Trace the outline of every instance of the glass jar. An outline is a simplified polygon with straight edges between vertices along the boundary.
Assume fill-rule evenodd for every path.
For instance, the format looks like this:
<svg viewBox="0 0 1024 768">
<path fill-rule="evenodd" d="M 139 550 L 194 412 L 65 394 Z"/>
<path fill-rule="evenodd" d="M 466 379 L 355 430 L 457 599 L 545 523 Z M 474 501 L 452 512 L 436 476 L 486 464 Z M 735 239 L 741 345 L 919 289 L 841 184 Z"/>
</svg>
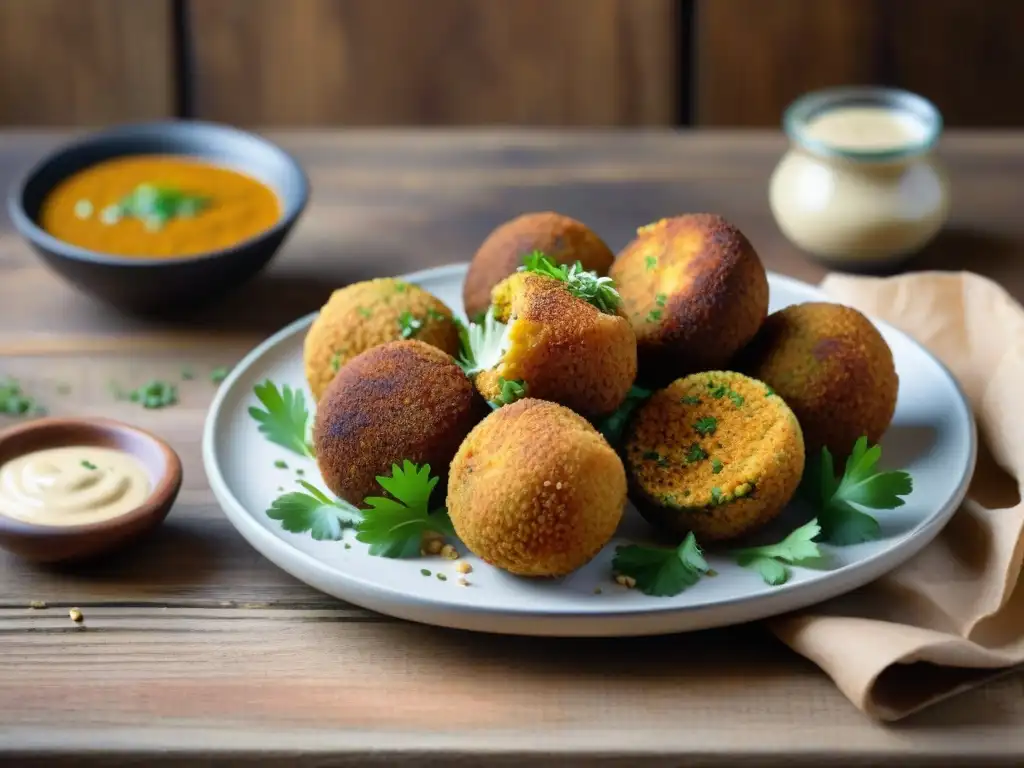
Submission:
<svg viewBox="0 0 1024 768">
<path fill-rule="evenodd" d="M 949 179 L 932 151 L 942 131 L 942 116 L 927 99 L 905 91 L 872 87 L 847 87 L 814 92 L 797 99 L 785 112 L 783 126 L 791 145 L 772 173 L 769 191 L 770 208 L 780 229 L 791 242 L 817 259 L 848 269 L 880 267 L 910 256 L 935 236 L 949 216 Z"/>
</svg>

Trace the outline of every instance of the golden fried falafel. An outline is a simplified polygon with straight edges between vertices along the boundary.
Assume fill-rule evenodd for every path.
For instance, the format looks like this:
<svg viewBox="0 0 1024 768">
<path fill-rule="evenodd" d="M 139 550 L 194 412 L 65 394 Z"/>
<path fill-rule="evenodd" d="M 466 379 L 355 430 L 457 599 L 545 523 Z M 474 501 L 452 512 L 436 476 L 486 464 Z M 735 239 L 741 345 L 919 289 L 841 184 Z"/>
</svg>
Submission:
<svg viewBox="0 0 1024 768">
<path fill-rule="evenodd" d="M 635 378 L 637 368 L 635 336 L 629 322 L 619 314 L 610 314 L 573 295 L 564 282 L 532 272 L 519 272 L 498 284 L 493 293 L 493 309 L 496 320 L 507 324 L 506 348 L 497 365 L 478 374 L 474 379 L 478 390 L 490 402 L 500 401 L 503 382 L 518 382 L 524 386 L 526 396 L 560 403 L 588 417 L 596 417 L 613 412 L 624 400 Z"/>
<path fill-rule="evenodd" d="M 388 474 L 392 464 L 400 464 L 407 459 L 418 464 L 428 463 L 443 487 L 451 459 L 470 430 L 487 414 L 487 409 L 469 380 L 449 354 L 418 340 L 388 342 L 371 348 L 349 361 L 328 386 L 316 410 L 313 435 L 316 460 L 326 486 L 339 497 L 359 506 L 367 495 L 377 490 L 376 476 Z"/>
<path fill-rule="evenodd" d="M 352 284 L 334 292 L 308 330 L 304 343 L 304 363 L 306 376 L 315 401 L 319 399 L 342 365 L 369 348 L 389 341 L 411 338 L 430 344 L 452 355 L 458 354 L 460 348 L 458 327 L 453 321 L 451 310 L 441 301 L 420 287 L 395 278 L 380 278 Z"/>
<path fill-rule="evenodd" d="M 623 249 L 610 271 L 637 336 L 640 382 L 658 387 L 684 374 L 723 367 L 756 333 L 768 312 L 769 291 L 765 269 L 751 244 L 738 229 L 720 216 L 708 214 L 688 214 L 662 220 L 638 229 L 636 238 Z"/>
<path fill-rule="evenodd" d="M 521 215 L 499 226 L 488 235 L 472 259 L 464 283 L 463 296 L 466 315 L 472 319 L 477 319 L 488 309 L 493 288 L 521 266 L 525 257 L 535 251 L 540 251 L 557 264 L 571 264 L 579 261 L 584 269 L 606 275 L 614 259 L 613 251 L 589 228 L 575 219 L 553 212 L 536 212 Z"/>
<path fill-rule="evenodd" d="M 681 536 L 692 531 L 701 543 L 732 539 L 760 527 L 775 518 L 793 496 L 801 480 L 805 462 L 803 439 L 796 417 L 783 400 L 764 383 L 733 372 L 706 372 L 679 379 L 656 393 L 638 410 L 630 425 L 625 446 L 625 464 L 629 478 L 631 499 L 648 522 Z"/>
<path fill-rule="evenodd" d="M 563 576 L 588 563 L 611 539 L 620 521 L 626 499 L 626 480 L 622 462 L 600 434 L 587 421 L 569 409 L 551 402 L 527 398 L 494 412 L 476 426 L 459 449 L 451 465 L 447 499 L 448 510 L 457 535 L 473 553 L 492 565 L 522 576 Z"/>
<path fill-rule="evenodd" d="M 768 384 L 788 403 L 801 424 L 808 452 L 816 454 L 825 445 L 836 458 L 847 456 L 860 436 L 866 435 L 869 441 L 877 442 L 890 424 L 896 407 L 899 383 L 891 350 L 875 326 L 860 312 L 850 307 L 826 302 L 810 302 L 788 307 L 771 314 L 752 343 L 737 358 L 736 367 Z"/>
</svg>

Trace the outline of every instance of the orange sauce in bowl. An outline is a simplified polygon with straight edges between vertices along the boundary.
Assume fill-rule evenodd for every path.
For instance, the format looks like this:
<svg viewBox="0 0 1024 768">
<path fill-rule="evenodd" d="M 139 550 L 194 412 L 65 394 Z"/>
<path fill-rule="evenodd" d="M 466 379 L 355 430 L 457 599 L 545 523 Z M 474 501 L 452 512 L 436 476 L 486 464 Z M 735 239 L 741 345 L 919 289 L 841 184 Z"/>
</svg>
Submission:
<svg viewBox="0 0 1024 768">
<path fill-rule="evenodd" d="M 153 259 L 194 256 L 234 246 L 271 228 L 281 218 L 281 203 L 272 189 L 246 174 L 197 159 L 182 156 L 144 155 L 110 159 L 82 170 L 59 183 L 43 201 L 39 223 L 48 234 L 76 246 L 104 254 Z M 126 200 L 139 199 L 148 194 L 149 208 L 133 208 Z M 153 215 L 140 213 L 154 210 Z"/>
</svg>

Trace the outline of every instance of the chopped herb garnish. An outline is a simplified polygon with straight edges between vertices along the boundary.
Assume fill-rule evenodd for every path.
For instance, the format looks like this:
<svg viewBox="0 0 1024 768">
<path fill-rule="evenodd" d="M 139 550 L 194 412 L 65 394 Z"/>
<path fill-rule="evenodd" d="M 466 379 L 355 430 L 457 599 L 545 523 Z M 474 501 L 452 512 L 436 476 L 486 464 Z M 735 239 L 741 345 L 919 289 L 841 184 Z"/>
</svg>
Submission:
<svg viewBox="0 0 1024 768">
<path fill-rule="evenodd" d="M 332 354 L 330 360 L 330 364 L 332 371 L 336 373 L 340 370 L 341 364 L 341 354 L 336 352 Z"/>
<path fill-rule="evenodd" d="M 97 465 L 96 465 L 91 462 L 87 460 L 83 460 L 80 465 L 87 470 L 94 470 L 98 469 Z"/>
<path fill-rule="evenodd" d="M 817 520 L 813 520 L 788 534 L 780 543 L 737 550 L 733 554 L 739 565 L 757 571 L 768 585 L 775 586 L 785 583 L 790 577 L 789 566 L 820 558 L 821 553 L 814 539 L 822 532 Z"/>
<path fill-rule="evenodd" d="M 650 398 L 653 392 L 634 385 L 629 391 L 623 403 L 611 414 L 605 417 L 595 425 L 612 447 L 618 445 L 631 416 L 636 409 Z"/>
<path fill-rule="evenodd" d="M 288 467 L 287 463 L 283 460 L 279 460 L 274 461 L 274 466 L 279 469 L 287 469 Z"/>
<path fill-rule="evenodd" d="M 423 321 L 413 315 L 407 310 L 402 312 L 398 319 L 398 323 L 401 334 L 401 338 L 406 339 L 413 338 L 423 326 Z"/>
<path fill-rule="evenodd" d="M 271 442 L 286 448 L 302 456 L 313 457 L 313 450 L 307 438 L 309 416 L 303 392 L 285 385 L 280 390 L 268 380 L 255 386 L 254 391 L 264 409 L 250 407 L 248 412 L 253 419 L 257 421 L 259 431 Z"/>
<path fill-rule="evenodd" d="M 436 309 L 432 307 L 427 309 L 426 313 L 429 318 L 439 322 L 443 322 L 447 319 L 446 315 Z"/>
<path fill-rule="evenodd" d="M 510 345 L 509 332 L 510 326 L 495 320 L 493 307 L 487 310 L 482 323 L 471 323 L 468 328 L 460 323 L 459 328 L 461 345 L 462 349 L 458 361 L 459 365 L 468 376 L 472 376 L 479 372 L 492 369 L 498 364 Z"/>
<path fill-rule="evenodd" d="M 771 387 L 767 385 L 765 385 L 766 387 L 766 391 L 765 396 L 768 397 L 776 395 L 776 394 L 775 390 Z"/>
<path fill-rule="evenodd" d="M 723 501 L 723 496 L 721 488 L 717 487 L 712 487 L 711 492 L 711 505 L 720 505 Z"/>
<path fill-rule="evenodd" d="M 667 298 L 666 294 L 660 293 L 656 295 L 655 302 L 658 307 L 665 307 L 667 302 Z"/>
<path fill-rule="evenodd" d="M 818 522 L 821 528 L 821 541 L 839 546 L 851 545 L 877 539 L 880 534 L 880 527 L 876 519 L 857 508 L 889 510 L 905 505 L 903 497 L 910 494 L 913 486 L 911 476 L 905 471 L 877 471 L 876 466 L 882 453 L 880 445 L 869 446 L 867 438 L 863 435 L 857 441 L 846 463 L 843 476 L 837 480 L 831 453 L 823 447 L 819 461 L 809 463 L 802 482 L 801 491 L 818 509 Z"/>
<path fill-rule="evenodd" d="M 712 416 L 699 418 L 693 425 L 695 430 L 702 436 L 709 436 L 714 434 L 717 428 L 717 419 Z"/>
<path fill-rule="evenodd" d="M 703 402 L 697 397 L 688 395 L 684 396 L 680 399 L 680 404 L 693 405 L 698 405 Z"/>
<path fill-rule="evenodd" d="M 319 490 L 305 481 L 299 482 L 307 492 L 292 492 L 275 499 L 267 511 L 268 517 L 281 523 L 283 529 L 293 533 L 302 533 L 309 532 L 314 540 L 340 540 L 344 529 L 357 525 L 363 517 L 357 508 L 341 500 L 332 500 Z"/>
<path fill-rule="evenodd" d="M 745 401 L 742 395 L 730 389 L 727 393 L 728 398 L 729 398 L 737 408 L 743 405 Z"/>
<path fill-rule="evenodd" d="M 653 256 L 645 256 L 645 266 L 648 271 L 653 270 L 657 265 L 657 258 Z"/>
<path fill-rule="evenodd" d="M 229 367 L 224 366 L 213 369 L 209 377 L 211 382 L 215 384 L 220 384 L 226 379 L 229 374 Z"/>
<path fill-rule="evenodd" d="M 724 385 L 718 385 L 709 381 L 708 386 L 711 396 L 716 399 L 721 399 L 726 395 L 728 388 Z"/>
<path fill-rule="evenodd" d="M 704 449 L 697 443 L 693 443 L 689 448 L 685 456 L 685 460 L 688 465 L 708 458 L 708 455 Z"/>
<path fill-rule="evenodd" d="M 570 267 L 566 265 L 557 265 L 540 251 L 535 251 L 524 258 L 524 264 L 520 269 L 556 279 L 564 283 L 572 295 L 589 303 L 604 313 L 614 314 L 621 305 L 621 298 L 614 286 L 614 281 L 609 277 L 599 277 L 594 271 L 586 271 L 578 261 Z"/>
<path fill-rule="evenodd" d="M 712 458 L 711 462 L 713 474 L 718 474 L 722 471 L 723 467 L 723 463 L 717 458 Z"/>
<path fill-rule="evenodd" d="M 94 206 L 88 199 L 81 199 L 76 202 L 73 211 L 76 218 L 84 220 L 90 218 L 94 211 Z"/>
<path fill-rule="evenodd" d="M 641 457 L 645 460 L 649 460 L 658 461 L 662 458 L 660 453 L 653 451 L 645 451 Z"/>
<path fill-rule="evenodd" d="M 425 577 L 428 577 L 432 575 L 432 572 L 428 569 L 424 568 L 420 570 L 421 575 Z"/>
<path fill-rule="evenodd" d="M 115 389 L 115 396 L 119 399 L 141 404 L 145 409 L 160 409 L 178 404 L 178 395 L 177 386 L 168 382 L 154 380 L 136 389 L 125 392 Z"/>
<path fill-rule="evenodd" d="M 653 309 L 649 311 L 645 319 L 649 322 L 653 322 L 657 321 L 661 319 L 663 313 L 661 309 Z"/>
<path fill-rule="evenodd" d="M 195 377 L 194 371 L 189 368 L 183 368 L 181 371 L 181 378 L 186 381 L 193 380 Z"/>
<path fill-rule="evenodd" d="M 304 469 L 298 467 L 295 471 L 297 476 L 303 476 L 305 473 Z"/>
<path fill-rule="evenodd" d="M 359 306 L 357 310 L 360 316 L 364 318 L 368 318 L 372 317 L 372 311 L 365 307 Z"/>
<path fill-rule="evenodd" d="M 637 587 L 645 594 L 653 596 L 673 596 L 696 584 L 702 575 L 708 571 L 708 565 L 691 531 L 677 548 L 668 548 L 631 545 L 617 547 L 612 567 L 614 573 L 634 579 Z"/>
<path fill-rule="evenodd" d="M 142 221 L 148 231 L 158 231 L 174 218 L 191 218 L 210 205 L 211 197 L 187 193 L 172 187 L 163 187 L 147 183 L 138 185 L 132 192 L 117 203 L 104 209 L 101 213 L 101 221 L 105 224 L 112 224 L 124 218 L 132 218 Z"/>
<path fill-rule="evenodd" d="M 33 398 L 25 394 L 18 382 L 11 378 L 4 379 L 0 378 L 0 414 L 14 416 L 29 415 L 43 415 L 45 411 Z"/>
<path fill-rule="evenodd" d="M 440 581 L 447 581 L 447 576 L 444 574 L 440 572 L 436 574 L 436 578 Z"/>
<path fill-rule="evenodd" d="M 394 285 L 396 293 L 404 293 L 408 289 L 409 285 L 402 281 L 395 281 Z"/>
<path fill-rule="evenodd" d="M 366 497 L 363 504 L 367 506 L 357 530 L 357 539 L 369 545 L 370 555 L 394 558 L 419 556 L 423 534 L 432 532 L 446 536 L 455 536 L 446 510 L 442 507 L 432 512 L 429 508 L 430 496 L 440 478 L 431 476 L 429 465 L 418 466 L 407 460 L 401 466 L 393 465 L 391 477 L 379 476 L 376 480 L 391 497 Z"/>
<path fill-rule="evenodd" d="M 509 380 L 499 377 L 498 382 L 500 390 L 498 395 L 491 403 L 492 407 L 500 407 L 504 405 L 509 405 L 527 396 L 527 387 L 524 381 L 520 380 Z"/>
</svg>

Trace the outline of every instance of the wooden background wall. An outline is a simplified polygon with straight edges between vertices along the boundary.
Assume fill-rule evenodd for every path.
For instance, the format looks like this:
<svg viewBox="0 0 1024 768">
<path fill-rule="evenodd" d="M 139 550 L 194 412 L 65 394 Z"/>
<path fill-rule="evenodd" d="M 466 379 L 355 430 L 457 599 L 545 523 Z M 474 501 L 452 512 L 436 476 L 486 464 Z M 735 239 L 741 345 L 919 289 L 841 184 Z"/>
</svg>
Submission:
<svg viewBox="0 0 1024 768">
<path fill-rule="evenodd" d="M 629 125 L 775 126 L 785 105 L 803 91 L 828 85 L 869 82 L 905 86 L 935 100 L 951 126 L 1024 126 L 1024 0 L 0 0 L 0 125 L 87 125 L 179 115 L 250 125 Z"/>
</svg>

